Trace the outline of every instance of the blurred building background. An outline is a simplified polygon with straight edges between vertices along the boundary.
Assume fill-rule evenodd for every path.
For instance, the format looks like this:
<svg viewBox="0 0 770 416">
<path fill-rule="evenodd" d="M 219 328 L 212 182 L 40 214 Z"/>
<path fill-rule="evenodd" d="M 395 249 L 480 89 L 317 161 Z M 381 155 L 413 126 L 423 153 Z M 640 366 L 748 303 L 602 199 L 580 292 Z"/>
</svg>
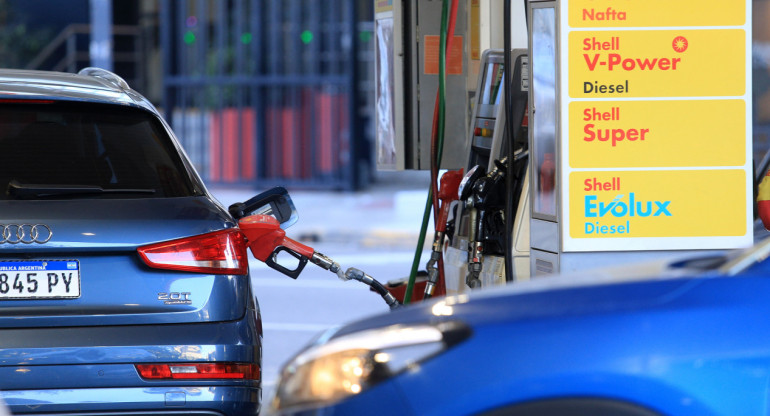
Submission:
<svg viewBox="0 0 770 416">
<path fill-rule="evenodd" d="M 113 70 L 127 80 L 131 86 L 152 100 L 165 114 L 201 174 L 208 183 L 261 188 L 278 184 L 296 188 L 354 190 L 366 187 L 374 176 L 373 157 L 373 0 L 0 0 L 0 66 L 8 68 L 26 68 L 74 72 L 91 64 L 95 54 L 93 29 L 108 27 L 111 44 L 109 60 Z M 770 147 L 770 26 L 764 23 L 770 18 L 770 0 L 753 0 L 753 107 L 754 155 L 756 164 Z M 92 17 L 92 8 L 101 2 L 110 5 L 107 14 L 102 10 Z"/>
<path fill-rule="evenodd" d="M 297 188 L 355 190 L 368 186 L 373 176 L 373 1 L 361 0 L 0 0 L 0 60 L 2 67 L 76 72 L 95 63 L 117 73 L 160 108 L 206 183 L 240 185 L 262 188 L 278 184 Z"/>
</svg>

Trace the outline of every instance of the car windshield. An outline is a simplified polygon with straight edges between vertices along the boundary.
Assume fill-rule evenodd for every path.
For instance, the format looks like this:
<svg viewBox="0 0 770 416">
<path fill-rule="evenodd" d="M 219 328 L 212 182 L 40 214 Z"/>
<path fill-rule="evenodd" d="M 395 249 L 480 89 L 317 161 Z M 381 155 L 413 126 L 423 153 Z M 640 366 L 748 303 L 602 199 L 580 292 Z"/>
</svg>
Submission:
<svg viewBox="0 0 770 416">
<path fill-rule="evenodd" d="M 3 157 L 0 166 L 0 199 L 139 198 L 178 197 L 193 195 L 193 186 L 180 157 L 163 127 L 154 115 L 143 110 L 119 105 L 79 103 L 35 102 L 0 103 L 0 153 Z"/>
</svg>

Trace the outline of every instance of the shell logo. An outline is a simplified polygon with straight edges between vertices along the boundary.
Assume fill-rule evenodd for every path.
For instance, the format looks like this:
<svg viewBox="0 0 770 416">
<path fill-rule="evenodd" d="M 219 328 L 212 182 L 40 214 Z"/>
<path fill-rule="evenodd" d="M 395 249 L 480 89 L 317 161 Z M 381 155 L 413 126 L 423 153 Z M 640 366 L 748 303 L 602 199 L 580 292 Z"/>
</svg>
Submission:
<svg viewBox="0 0 770 416">
<path fill-rule="evenodd" d="M 673 49 L 677 52 L 681 53 L 687 50 L 689 44 L 686 38 L 682 36 L 678 36 L 673 40 L 672 45 Z"/>
</svg>

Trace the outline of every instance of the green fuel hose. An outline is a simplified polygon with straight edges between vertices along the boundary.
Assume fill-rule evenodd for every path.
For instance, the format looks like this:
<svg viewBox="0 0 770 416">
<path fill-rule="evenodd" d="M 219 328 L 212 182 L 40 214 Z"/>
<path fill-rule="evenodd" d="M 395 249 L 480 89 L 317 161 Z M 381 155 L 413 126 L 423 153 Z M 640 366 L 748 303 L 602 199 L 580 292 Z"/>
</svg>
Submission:
<svg viewBox="0 0 770 416">
<path fill-rule="evenodd" d="M 440 160 L 442 152 L 444 131 L 445 105 L 446 60 L 447 44 L 448 20 L 448 5 L 451 0 L 442 0 L 441 29 L 439 47 L 439 88 L 436 105 L 438 109 L 438 126 L 434 125 L 434 129 L 438 128 L 437 134 L 439 146 L 437 156 L 437 166 L 440 166 Z M 403 301 L 405 305 L 410 303 L 421 258 L 421 254 L 424 246 L 430 214 L 433 207 L 433 195 L 432 186 L 429 190 L 425 206 L 421 228 L 409 278 Z"/>
</svg>

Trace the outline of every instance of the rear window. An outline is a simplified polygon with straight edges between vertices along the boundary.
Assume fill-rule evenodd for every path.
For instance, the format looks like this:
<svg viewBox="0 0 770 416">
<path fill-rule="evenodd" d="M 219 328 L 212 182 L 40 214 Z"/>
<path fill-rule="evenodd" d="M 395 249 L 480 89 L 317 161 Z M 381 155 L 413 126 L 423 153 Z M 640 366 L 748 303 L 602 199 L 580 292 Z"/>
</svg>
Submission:
<svg viewBox="0 0 770 416">
<path fill-rule="evenodd" d="M 180 157 L 163 127 L 153 114 L 142 110 L 123 106 L 79 103 L 22 103 L 0 103 L 0 199 L 137 198 L 181 197 L 193 195 L 193 188 Z"/>
</svg>

